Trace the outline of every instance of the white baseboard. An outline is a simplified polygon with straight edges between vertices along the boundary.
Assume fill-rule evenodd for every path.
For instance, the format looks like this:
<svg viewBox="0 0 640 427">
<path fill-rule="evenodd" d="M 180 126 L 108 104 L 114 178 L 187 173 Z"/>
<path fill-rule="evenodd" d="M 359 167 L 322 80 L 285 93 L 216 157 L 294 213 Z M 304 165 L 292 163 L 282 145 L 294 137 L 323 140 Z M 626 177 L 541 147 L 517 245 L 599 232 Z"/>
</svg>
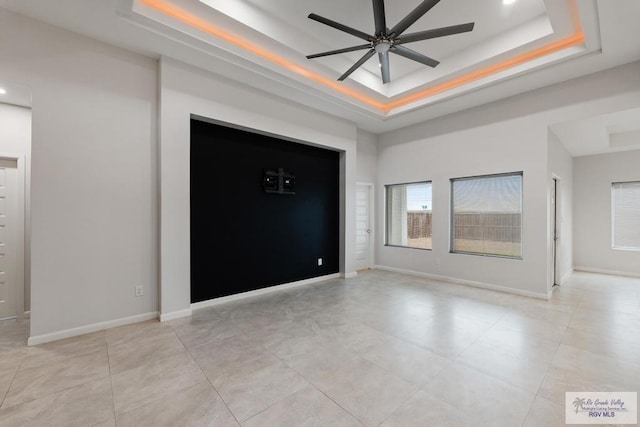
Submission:
<svg viewBox="0 0 640 427">
<path fill-rule="evenodd" d="M 612 275 L 621 276 L 627 277 L 640 278 L 640 273 L 628 272 L 611 270 L 603 269 L 592 268 L 588 267 L 577 266 L 572 269 L 575 271 L 587 272 L 592 273 Z"/>
<path fill-rule="evenodd" d="M 226 296 L 212 299 L 191 304 L 191 310 L 193 310 L 223 304 L 228 302 L 266 294 L 280 291 L 299 287 L 341 277 L 339 273 L 327 275 L 288 283 L 269 287 Z"/>
<path fill-rule="evenodd" d="M 24 312 L 24 318 L 30 318 L 30 314 L 31 312 L 32 311 L 28 310 Z"/>
<path fill-rule="evenodd" d="M 164 313 L 160 314 L 159 318 L 161 322 L 164 322 L 190 316 L 192 315 L 192 309 L 183 309 L 185 310 L 173 311 L 175 312 Z"/>
<path fill-rule="evenodd" d="M 341 274 L 341 277 L 344 278 L 352 278 L 357 276 L 359 272 L 355 271 L 354 272 L 344 273 Z"/>
<path fill-rule="evenodd" d="M 73 337 L 95 332 L 112 328 L 140 322 L 158 318 L 158 312 L 150 312 L 142 314 L 108 321 L 107 321 L 64 330 L 42 335 L 32 336 L 28 338 L 27 345 L 32 346 L 45 343 Z"/>
<path fill-rule="evenodd" d="M 377 269 L 400 273 L 410 275 L 457 284 L 463 285 L 517 295 L 547 300 L 551 297 L 551 291 L 545 293 L 541 293 L 512 288 L 496 285 L 480 282 L 438 275 L 386 266 L 376 265 L 375 268 Z"/>
<path fill-rule="evenodd" d="M 574 271 L 574 268 L 570 268 L 560 280 L 560 285 L 561 285 L 566 282 Z"/>
</svg>

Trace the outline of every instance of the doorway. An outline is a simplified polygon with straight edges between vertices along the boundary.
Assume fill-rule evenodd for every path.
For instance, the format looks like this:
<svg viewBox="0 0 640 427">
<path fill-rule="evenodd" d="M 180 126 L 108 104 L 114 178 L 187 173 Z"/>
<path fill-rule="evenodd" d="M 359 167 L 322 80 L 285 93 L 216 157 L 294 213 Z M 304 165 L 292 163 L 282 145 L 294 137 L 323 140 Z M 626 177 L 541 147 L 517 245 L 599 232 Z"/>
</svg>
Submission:
<svg viewBox="0 0 640 427">
<path fill-rule="evenodd" d="M 0 301 L 0 319 L 17 319 L 3 322 L 3 334 L 20 330 L 20 335 L 28 335 L 30 308 L 30 167 L 32 124 L 31 91 L 28 87 L 5 81 L 0 81 L 0 86 L 4 92 L 0 101 Z"/>
<path fill-rule="evenodd" d="M 372 228 L 373 220 L 373 184 L 367 183 L 357 183 L 356 188 L 356 270 L 360 271 L 373 268 L 373 232 Z"/>
</svg>

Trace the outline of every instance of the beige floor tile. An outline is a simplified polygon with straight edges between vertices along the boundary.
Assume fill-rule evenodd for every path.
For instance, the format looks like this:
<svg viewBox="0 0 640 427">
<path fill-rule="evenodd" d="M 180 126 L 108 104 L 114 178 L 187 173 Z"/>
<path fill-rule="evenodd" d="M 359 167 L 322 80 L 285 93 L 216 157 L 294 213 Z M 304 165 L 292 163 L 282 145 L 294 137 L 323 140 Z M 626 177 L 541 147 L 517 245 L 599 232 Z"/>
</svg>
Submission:
<svg viewBox="0 0 640 427">
<path fill-rule="evenodd" d="M 0 409 L 0 426 L 91 426 L 112 419 L 114 415 L 110 381 L 108 377 L 98 380 L 89 382 L 83 385 L 71 388 L 34 400 L 6 408 Z"/>
<path fill-rule="evenodd" d="M 149 426 L 160 427 L 185 426 L 202 426 L 231 427 L 239 425 L 222 400 L 207 380 L 188 388 L 159 399 L 142 406 L 116 416 L 118 427 Z"/>
<path fill-rule="evenodd" d="M 311 349 L 305 353 L 299 353 L 281 358 L 286 364 L 307 379 L 312 382 L 346 365 L 358 357 L 358 356 L 348 350 L 339 344 L 331 343 L 326 343 L 328 344 Z"/>
<path fill-rule="evenodd" d="M 551 363 L 551 357 L 542 358 L 538 358 L 527 352 L 519 352 L 511 351 L 507 349 L 483 344 L 477 342 L 471 346 L 458 357 L 457 362 L 527 391 L 534 393 L 538 390 Z"/>
<path fill-rule="evenodd" d="M 52 342 L 28 348 L 28 353 L 20 369 L 26 369 L 42 367 L 49 365 L 67 362 L 68 359 L 96 352 L 106 352 L 106 340 L 105 331 L 94 333 Z"/>
<path fill-rule="evenodd" d="M 316 349 L 324 346 L 336 344 L 337 340 L 332 340 L 329 336 L 318 331 L 318 333 L 309 329 L 307 329 L 305 325 L 304 329 L 308 332 L 289 336 L 285 334 L 281 335 L 280 339 L 268 341 L 264 347 L 273 354 L 281 358 L 286 358 L 307 353 Z"/>
<path fill-rule="evenodd" d="M 590 293 L 585 293 L 578 306 L 578 309 L 583 310 L 589 310 L 610 311 L 618 313 L 623 313 L 636 316 L 640 316 L 640 306 L 638 305 L 635 293 L 630 292 L 620 293 L 608 293 L 604 294 L 595 292 Z"/>
<path fill-rule="evenodd" d="M 525 312 L 520 312 L 514 311 L 504 316 L 501 320 L 496 323 L 496 327 L 509 329 L 523 332 L 527 336 L 549 340 L 559 343 L 563 337 L 571 317 L 571 313 L 557 312 L 563 315 L 555 315 L 558 319 L 551 319 L 543 317 L 537 317 L 531 311 Z M 548 317 L 554 317 L 554 315 L 547 312 Z M 544 310 L 539 313 L 543 316 Z"/>
<path fill-rule="evenodd" d="M 578 371 L 551 366 L 548 371 L 538 391 L 538 395 L 557 404 L 564 404 L 565 400 L 565 393 L 569 391 L 575 392 L 582 391 L 626 391 L 624 390 L 615 390 L 611 386 L 607 386 L 600 381 L 590 377 L 585 376 Z"/>
<path fill-rule="evenodd" d="M 423 391 L 418 391 L 404 404 L 393 413 L 386 421 L 382 423 L 381 427 L 433 426 L 446 427 L 472 427 L 479 425 L 472 417 L 469 417 L 455 406 L 436 399 Z"/>
<path fill-rule="evenodd" d="M 357 427 L 363 425 L 330 399 L 313 387 L 307 386 L 244 422 L 242 427 L 273 427 L 290 426 L 323 427 L 327 426 L 338 427 Z"/>
<path fill-rule="evenodd" d="M 444 302 L 440 308 L 440 313 L 447 313 L 451 317 L 457 317 L 468 318 L 473 321 L 478 320 L 483 322 L 494 323 L 501 319 L 507 313 L 508 309 L 502 305 L 460 297 L 454 297 Z"/>
<path fill-rule="evenodd" d="M 526 357 L 531 357 L 537 360 L 551 361 L 555 356 L 555 354 L 560 344 L 557 340 L 552 340 L 529 334 L 525 331 L 516 329 L 512 329 L 501 325 L 495 325 L 478 339 L 476 343 L 498 348 L 517 355 L 526 355 Z"/>
<path fill-rule="evenodd" d="M 566 391 L 636 391 L 640 382 L 640 365 L 622 361 L 566 345 L 561 345 L 543 382 L 538 393 L 540 396 L 559 404 L 563 404 Z"/>
<path fill-rule="evenodd" d="M 281 361 L 259 344 L 253 342 L 242 336 L 236 336 L 211 344 L 198 347 L 191 351 L 194 358 L 200 367 L 212 383 L 216 382 L 218 378 L 230 372 L 250 372 L 271 365 L 279 363 Z"/>
<path fill-rule="evenodd" d="M 355 354 L 360 355 L 385 342 L 391 337 L 379 331 L 359 323 L 353 321 L 348 324 L 333 328 L 325 332 L 326 335 L 337 342 L 349 351 Z"/>
<path fill-rule="evenodd" d="M 27 350 L 26 348 L 19 349 L 0 351 L 0 407 L 1 407 L 6 394 L 17 372 L 20 365 L 26 356 Z"/>
<path fill-rule="evenodd" d="M 362 354 L 362 358 L 370 361 L 392 373 L 406 381 L 417 386 L 421 386 L 433 378 L 452 363 L 450 360 L 415 345 L 399 339 L 391 338 L 385 342 L 376 346 L 369 351 Z"/>
<path fill-rule="evenodd" d="M 122 339 L 113 340 L 113 344 L 108 343 L 108 350 L 111 373 L 116 374 L 131 369 L 136 368 L 151 362 L 181 354 L 186 351 L 185 347 L 175 334 L 171 328 L 154 328 L 150 330 L 147 329 L 146 333 L 139 336 L 135 334 L 127 339 L 121 338 Z"/>
<path fill-rule="evenodd" d="M 3 407 L 10 407 L 20 403 L 39 398 L 73 387 L 108 377 L 109 373 L 107 353 L 106 349 L 75 357 L 66 357 L 61 361 L 31 368 L 24 369 L 21 365 L 5 398 Z"/>
<path fill-rule="evenodd" d="M 29 331 L 30 323 L 29 319 L 20 320 L 16 319 L 0 320 L 0 352 L 23 348 L 26 346 L 29 335 Z"/>
<path fill-rule="evenodd" d="M 523 425 L 523 427 L 558 427 L 565 426 L 565 409 L 564 405 L 559 405 L 541 397 L 537 396 L 533 402 Z"/>
<path fill-rule="evenodd" d="M 416 387 L 372 363 L 363 359 L 357 359 L 351 363 L 319 380 L 315 384 L 319 389 L 367 426 L 377 426 L 387 418 L 416 391 Z"/>
<path fill-rule="evenodd" d="M 452 316 L 448 317 L 435 318 L 410 331 L 404 333 L 398 334 L 398 337 L 411 343 L 428 350 L 443 357 L 453 360 L 457 357 L 470 346 L 489 329 L 492 327 L 492 323 L 476 319 L 472 320 L 467 317 Z"/>
<path fill-rule="evenodd" d="M 245 333 L 245 336 L 255 343 L 261 344 L 267 348 L 273 348 L 279 345 L 279 343 L 293 339 L 313 337 L 322 333 L 321 329 L 317 328 L 315 324 L 311 322 L 304 322 L 297 320 L 274 321 L 259 325 L 253 324 L 250 330 Z"/>
<path fill-rule="evenodd" d="M 243 422 L 281 400 L 310 384 L 296 372 L 279 361 L 278 363 L 246 372 L 229 372 L 216 378 L 213 384 L 216 389 L 231 411 L 239 421 Z"/>
<path fill-rule="evenodd" d="M 190 349 L 203 345 L 210 344 L 245 332 L 241 321 L 221 319 L 215 319 L 211 320 L 198 318 L 194 319 L 188 318 L 184 318 L 171 322 L 171 327 L 185 346 Z"/>
<path fill-rule="evenodd" d="M 457 363 L 444 371 L 422 389 L 432 397 L 441 400 L 458 409 L 474 419 L 480 425 L 492 425 L 519 426 L 524 420 L 536 394 L 518 388 L 496 378 Z"/>
<path fill-rule="evenodd" d="M 399 336 L 418 327 L 433 317 L 433 315 L 421 316 L 407 316 L 401 308 L 395 307 L 392 309 L 386 309 L 385 311 L 373 309 L 369 311 L 364 315 L 356 316 L 353 319 L 371 328 L 389 335 Z"/>
<path fill-rule="evenodd" d="M 115 418 L 113 418 L 106 421 L 96 424 L 92 425 L 92 427 L 116 427 L 116 423 Z"/>
<path fill-rule="evenodd" d="M 611 333 L 604 334 L 591 332 L 584 330 L 572 328 L 568 328 L 561 344 L 563 344 L 619 360 L 631 363 L 640 364 L 640 333 L 635 333 L 632 331 L 620 331 L 614 335 Z"/>
<path fill-rule="evenodd" d="M 179 355 L 154 361 L 133 369 L 112 375 L 114 401 L 117 414 L 128 411 L 163 397 L 169 396 L 205 380 L 206 377 L 190 355 L 186 351 Z"/>
<path fill-rule="evenodd" d="M 565 391 L 634 391 L 640 383 L 639 361 L 640 339 L 635 332 L 640 329 L 640 280 L 576 272 L 546 301 L 372 269 L 349 279 L 339 279 L 193 311 L 193 316 L 164 323 L 149 321 L 34 347 L 25 347 L 29 321 L 0 322 L 0 400 L 7 390 L 4 406 L 0 403 L 0 423 L 26 425 L 25 411 L 36 417 L 49 416 L 60 425 L 75 425 L 60 412 L 65 408 L 84 425 L 115 426 L 114 405 L 118 410 L 118 424 L 144 424 L 160 413 L 162 420 L 153 420 L 153 425 L 206 424 L 212 415 L 214 425 L 237 425 L 233 408 L 247 425 L 379 425 L 391 426 L 438 425 L 561 425 Z M 108 379 L 110 363 L 114 396 L 90 389 Z M 95 419 L 73 406 L 72 400 L 96 413 Z M 100 407 L 103 403 L 112 409 L 102 418 Z"/>
<path fill-rule="evenodd" d="M 109 329 L 105 331 L 107 344 L 111 346 L 122 344 L 129 342 L 135 341 L 166 332 L 172 331 L 171 326 L 166 322 L 161 322 L 156 319 Z"/>
<path fill-rule="evenodd" d="M 613 310 L 602 310 L 579 307 L 574 314 L 569 325 L 569 327 L 599 334 L 610 334 L 622 339 L 631 332 L 640 330 L 640 315 L 634 315 Z"/>
</svg>

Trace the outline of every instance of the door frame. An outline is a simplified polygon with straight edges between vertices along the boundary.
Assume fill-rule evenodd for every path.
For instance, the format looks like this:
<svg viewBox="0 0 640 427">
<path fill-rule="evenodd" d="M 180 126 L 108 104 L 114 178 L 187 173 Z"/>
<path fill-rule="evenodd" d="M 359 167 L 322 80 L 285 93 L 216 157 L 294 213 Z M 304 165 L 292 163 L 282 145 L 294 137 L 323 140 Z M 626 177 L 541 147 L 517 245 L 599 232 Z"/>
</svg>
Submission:
<svg viewBox="0 0 640 427">
<path fill-rule="evenodd" d="M 16 319 L 20 320 L 25 317 L 25 280 L 26 276 L 25 271 L 25 261 L 29 258 L 25 251 L 27 236 L 27 228 L 26 215 L 27 211 L 26 200 L 26 156 L 22 154 L 8 153 L 0 152 L 0 159 L 15 160 L 17 167 L 17 203 L 16 228 L 19 238 L 17 239 L 16 254 L 15 289 Z"/>
<path fill-rule="evenodd" d="M 369 230 L 371 230 L 369 234 L 369 257 L 368 262 L 369 268 L 373 268 L 375 259 L 374 253 L 375 243 L 375 199 L 375 184 L 370 182 L 362 182 L 358 181 L 356 184 L 356 194 L 359 186 L 367 187 L 369 194 Z"/>
<path fill-rule="evenodd" d="M 551 287 L 556 286 L 560 286 L 562 281 L 561 272 L 561 249 L 562 245 L 561 234 L 562 227 L 561 214 L 562 210 L 561 197 L 561 179 L 557 174 L 552 174 L 551 187 L 552 197 L 554 197 L 553 211 L 550 213 L 553 226 L 551 240 Z"/>
</svg>

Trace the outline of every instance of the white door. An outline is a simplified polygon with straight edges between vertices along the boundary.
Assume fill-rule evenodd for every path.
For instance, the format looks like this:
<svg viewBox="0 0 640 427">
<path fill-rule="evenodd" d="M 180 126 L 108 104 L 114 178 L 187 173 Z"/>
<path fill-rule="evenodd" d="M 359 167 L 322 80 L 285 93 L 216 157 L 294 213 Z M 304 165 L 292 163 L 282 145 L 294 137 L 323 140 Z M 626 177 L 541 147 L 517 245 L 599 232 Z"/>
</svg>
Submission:
<svg viewBox="0 0 640 427">
<path fill-rule="evenodd" d="M 17 316 L 17 305 L 16 300 L 18 284 L 16 282 L 17 273 L 16 269 L 18 241 L 19 236 L 17 226 L 19 222 L 17 217 L 18 211 L 18 182 L 17 161 L 9 159 L 0 159 L 0 320 Z"/>
<path fill-rule="evenodd" d="M 372 246 L 373 242 L 371 226 L 372 185 L 366 184 L 358 184 L 356 191 L 356 269 L 361 270 L 371 268 L 373 263 L 372 258 L 373 250 Z"/>
</svg>

